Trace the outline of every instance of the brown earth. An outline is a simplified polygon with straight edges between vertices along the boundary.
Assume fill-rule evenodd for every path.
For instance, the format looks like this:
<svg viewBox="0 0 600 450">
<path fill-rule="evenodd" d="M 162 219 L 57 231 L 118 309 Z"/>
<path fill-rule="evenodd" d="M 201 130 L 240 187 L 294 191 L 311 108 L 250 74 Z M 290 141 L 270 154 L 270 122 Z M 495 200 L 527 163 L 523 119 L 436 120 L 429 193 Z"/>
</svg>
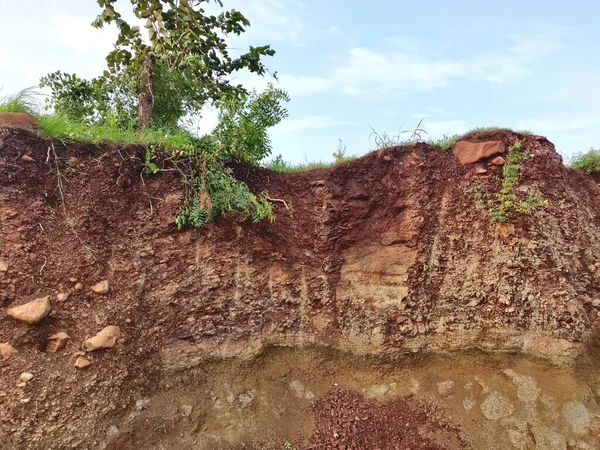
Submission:
<svg viewBox="0 0 600 450">
<path fill-rule="evenodd" d="M 379 151 L 330 169 L 290 174 L 239 166 L 235 172 L 256 190 L 267 188 L 271 197 L 284 200 L 289 208 L 277 201 L 275 223 L 249 224 L 225 217 L 201 230 L 178 232 L 173 221 L 183 196 L 179 174 L 168 170 L 155 177 L 141 176 L 143 148 L 59 143 L 15 129 L 0 133 L 0 270 L 0 326 L 0 339 L 19 351 L 8 360 L 0 360 L 0 428 L 5 448 L 225 448 L 238 442 L 264 442 L 263 447 L 281 448 L 283 434 L 290 432 L 307 445 L 329 448 L 325 436 L 334 424 L 349 424 L 348 403 L 373 415 L 372 426 L 359 429 L 356 439 L 345 442 L 346 448 L 394 448 L 401 435 L 385 433 L 399 419 L 426 428 L 430 417 L 402 391 L 381 406 L 313 379 L 320 389 L 312 411 L 303 403 L 295 420 L 278 422 L 278 405 L 265 408 L 260 391 L 223 392 L 223 399 L 233 395 L 238 409 L 220 418 L 234 428 L 202 427 L 224 402 L 206 391 L 216 375 L 200 370 L 206 364 L 233 359 L 244 364 L 218 372 L 247 380 L 253 376 L 245 367 L 273 346 L 341 351 L 359 358 L 393 358 L 454 352 L 512 353 L 565 368 L 564 396 L 552 412 L 575 400 L 597 414 L 598 344 L 591 338 L 600 320 L 600 268 L 599 189 L 592 177 L 565 169 L 552 144 L 542 137 L 495 132 L 466 137 L 470 142 L 502 141 L 507 149 L 519 138 L 532 156 L 524 165 L 520 193 L 542 192 L 549 204 L 539 212 L 515 218 L 509 224 L 494 224 L 466 193 L 476 180 L 497 189 L 494 179 L 503 169 L 486 161 L 463 167 L 453 156 L 423 144 Z M 568 430 L 553 414 L 531 416 L 524 405 L 519 426 L 479 417 L 468 419 L 460 405 L 445 419 L 430 422 L 434 431 L 455 430 L 452 440 L 478 442 L 483 449 L 523 432 L 523 443 L 554 442 L 551 432 L 597 448 L 589 425 L 584 435 Z M 173 414 L 168 424 L 134 405 L 142 398 L 156 397 L 166 412 L 175 395 L 197 397 L 204 405 L 193 427 Z M 118 325 L 122 334 L 114 348 L 86 354 L 92 365 L 80 370 L 73 365 L 82 342 L 109 325 Z M 5 315 L 7 308 L 50 294 L 53 311 L 36 326 L 19 323 Z M 423 433 L 410 434 L 416 448 L 461 448 Z M 66 331 L 71 338 L 65 350 L 45 354 L 47 336 Z M 365 363 L 371 370 L 364 383 L 381 382 L 378 363 Z M 185 393 L 190 374 L 199 374 L 198 394 Z M 104 296 L 93 292 L 91 286 L 108 279 L 110 288 Z M 468 422 L 486 423 L 487 437 L 479 437 Z M 22 371 L 35 375 L 24 388 L 15 387 Z M 275 364 L 263 373 L 275 383 L 281 368 Z M 480 376 L 496 377 L 504 372 L 494 365 Z M 125 426 L 140 427 L 147 433 L 123 433 Z M 230 431 L 251 418 L 247 430 Z M 483 388 L 477 403 L 483 406 L 487 393 Z M 57 301 L 57 294 L 69 294 L 65 301 Z M 322 363 L 339 363 L 340 355 Z"/>
</svg>

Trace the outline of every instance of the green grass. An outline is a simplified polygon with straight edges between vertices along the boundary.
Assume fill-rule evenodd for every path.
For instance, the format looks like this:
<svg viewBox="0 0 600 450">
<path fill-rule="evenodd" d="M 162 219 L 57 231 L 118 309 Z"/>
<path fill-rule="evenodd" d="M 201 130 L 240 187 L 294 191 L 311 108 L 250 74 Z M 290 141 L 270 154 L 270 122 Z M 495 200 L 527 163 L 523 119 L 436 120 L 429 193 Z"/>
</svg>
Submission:
<svg viewBox="0 0 600 450">
<path fill-rule="evenodd" d="M 37 117 L 44 133 L 50 137 L 69 142 L 87 142 L 97 144 L 105 143 L 114 144 L 128 144 L 148 146 L 157 146 L 168 149 L 183 149 L 190 148 L 193 144 L 194 138 L 188 131 L 181 130 L 174 133 L 161 130 L 152 129 L 136 132 L 134 128 L 124 129 L 110 123 L 91 123 L 73 120 L 58 114 L 48 114 L 40 113 L 39 103 L 35 99 L 41 95 L 30 89 L 26 89 L 16 94 L 0 99 L 0 112 L 20 112 L 32 114 Z"/>
<path fill-rule="evenodd" d="M 37 115 L 38 109 L 38 105 L 35 100 L 36 94 L 32 88 L 20 91 L 16 94 L 0 98 L 0 112 L 25 113 Z"/>
<path fill-rule="evenodd" d="M 568 167 L 574 169 L 579 170 L 585 172 L 589 174 L 600 173 L 600 149 L 591 148 L 590 150 L 584 153 L 584 152 L 575 153 L 569 162 Z"/>
</svg>

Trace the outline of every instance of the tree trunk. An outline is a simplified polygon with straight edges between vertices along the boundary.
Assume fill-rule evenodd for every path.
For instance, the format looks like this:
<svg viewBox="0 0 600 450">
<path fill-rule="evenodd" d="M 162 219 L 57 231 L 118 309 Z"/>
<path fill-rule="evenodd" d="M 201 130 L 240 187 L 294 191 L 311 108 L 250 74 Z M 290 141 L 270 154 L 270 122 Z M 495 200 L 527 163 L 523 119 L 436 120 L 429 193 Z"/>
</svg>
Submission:
<svg viewBox="0 0 600 450">
<path fill-rule="evenodd" d="M 154 55 L 150 55 L 146 61 L 144 72 L 141 74 L 139 90 L 139 103 L 137 129 L 138 132 L 148 128 L 150 123 L 154 104 L 153 87 L 154 89 L 154 71 L 156 60 Z"/>
</svg>

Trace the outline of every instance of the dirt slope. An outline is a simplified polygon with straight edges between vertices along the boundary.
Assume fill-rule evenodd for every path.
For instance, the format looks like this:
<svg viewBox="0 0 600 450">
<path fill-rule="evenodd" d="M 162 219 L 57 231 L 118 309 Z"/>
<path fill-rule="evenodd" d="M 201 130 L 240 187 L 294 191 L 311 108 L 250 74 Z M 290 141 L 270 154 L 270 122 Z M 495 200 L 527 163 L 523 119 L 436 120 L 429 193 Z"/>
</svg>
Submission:
<svg viewBox="0 0 600 450">
<path fill-rule="evenodd" d="M 597 377 L 593 336 L 600 320 L 600 189 L 591 177 L 565 169 L 552 144 L 541 137 L 494 132 L 470 137 L 471 142 L 500 139 L 508 146 L 520 138 L 533 157 L 524 163 L 521 191 L 541 191 L 549 203 L 543 210 L 496 226 L 465 192 L 478 179 L 491 184 L 502 168 L 485 163 L 463 167 L 453 156 L 422 144 L 380 151 L 331 169 L 284 175 L 261 169 L 237 167 L 237 175 L 256 189 L 268 188 L 271 198 L 277 198 L 277 222 L 252 224 L 223 219 L 201 230 L 178 232 L 172 222 L 183 196 L 179 176 L 171 170 L 154 177 L 140 177 L 143 149 L 61 144 L 13 129 L 0 134 L 0 261 L 7 267 L 0 275 L 0 342 L 9 342 L 19 353 L 0 363 L 0 430 L 7 448 L 100 448 L 114 441 L 118 448 L 140 448 L 138 443 L 109 426 L 125 418 L 138 399 L 174 385 L 209 362 L 238 358 L 252 361 L 269 346 L 329 348 L 353 355 L 386 358 L 456 351 L 512 352 L 562 365 L 593 392 Z M 73 366 L 81 342 L 108 325 L 119 325 L 122 335 L 115 348 L 87 355 L 92 365 L 80 371 Z M 50 315 L 37 325 L 24 325 L 5 315 L 7 308 L 49 294 L 53 306 Z M 311 445 L 329 445 L 318 436 L 327 424 L 305 425 L 293 431 Z M 47 336 L 63 331 L 72 336 L 66 349 L 54 354 L 44 352 Z M 573 389 L 591 411 L 598 407 L 593 395 L 580 385 Z M 94 294 L 89 286 L 106 279 L 111 286 L 105 295 Z M 35 377 L 22 388 L 15 387 L 21 372 L 31 372 Z M 435 438 L 430 436 L 422 448 L 450 448 Z M 326 401 L 359 401 L 343 391 Z M 161 443 L 147 443 L 147 448 L 162 448 L 162 430 L 150 432 Z M 187 433 L 197 437 L 208 432 L 200 427 Z M 532 430 L 527 439 L 542 448 Z M 456 431 L 456 446 L 468 438 Z M 55 300 L 58 293 L 70 294 L 65 302 Z M 191 440 L 188 448 L 208 448 Z M 478 167 L 486 167 L 487 174 L 476 175 Z"/>
</svg>

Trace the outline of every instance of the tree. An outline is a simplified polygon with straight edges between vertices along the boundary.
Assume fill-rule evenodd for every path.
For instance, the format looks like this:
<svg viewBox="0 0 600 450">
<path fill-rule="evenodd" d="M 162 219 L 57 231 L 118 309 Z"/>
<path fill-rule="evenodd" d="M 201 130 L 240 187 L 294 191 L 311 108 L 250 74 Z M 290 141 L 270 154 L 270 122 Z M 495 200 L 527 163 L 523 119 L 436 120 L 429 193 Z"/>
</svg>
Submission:
<svg viewBox="0 0 600 450">
<path fill-rule="evenodd" d="M 276 52 L 268 46 L 250 47 L 249 51 L 237 57 L 232 57 L 227 47 L 225 37 L 230 34 L 241 35 L 250 24 L 243 14 L 235 10 L 225 11 L 218 15 L 210 15 L 202 8 L 212 0 L 130 0 L 136 17 L 145 21 L 144 27 L 148 30 L 148 44 L 139 27 L 129 25 L 115 8 L 116 0 L 96 0 L 102 10 L 92 25 L 100 29 L 106 24 L 115 23 L 119 31 L 114 50 L 107 56 L 109 70 L 104 73 L 105 80 L 119 73 L 134 77 L 138 88 L 138 110 L 137 129 L 142 130 L 150 125 L 156 100 L 157 75 L 165 77 L 179 76 L 179 89 L 176 93 L 179 100 L 180 113 L 198 111 L 207 101 L 219 99 L 223 93 L 239 94 L 244 92 L 242 85 L 233 85 L 227 76 L 238 70 L 245 69 L 262 76 L 268 71 L 260 59 L 264 56 L 272 56 Z M 223 8 L 222 0 L 213 1 Z"/>
</svg>

